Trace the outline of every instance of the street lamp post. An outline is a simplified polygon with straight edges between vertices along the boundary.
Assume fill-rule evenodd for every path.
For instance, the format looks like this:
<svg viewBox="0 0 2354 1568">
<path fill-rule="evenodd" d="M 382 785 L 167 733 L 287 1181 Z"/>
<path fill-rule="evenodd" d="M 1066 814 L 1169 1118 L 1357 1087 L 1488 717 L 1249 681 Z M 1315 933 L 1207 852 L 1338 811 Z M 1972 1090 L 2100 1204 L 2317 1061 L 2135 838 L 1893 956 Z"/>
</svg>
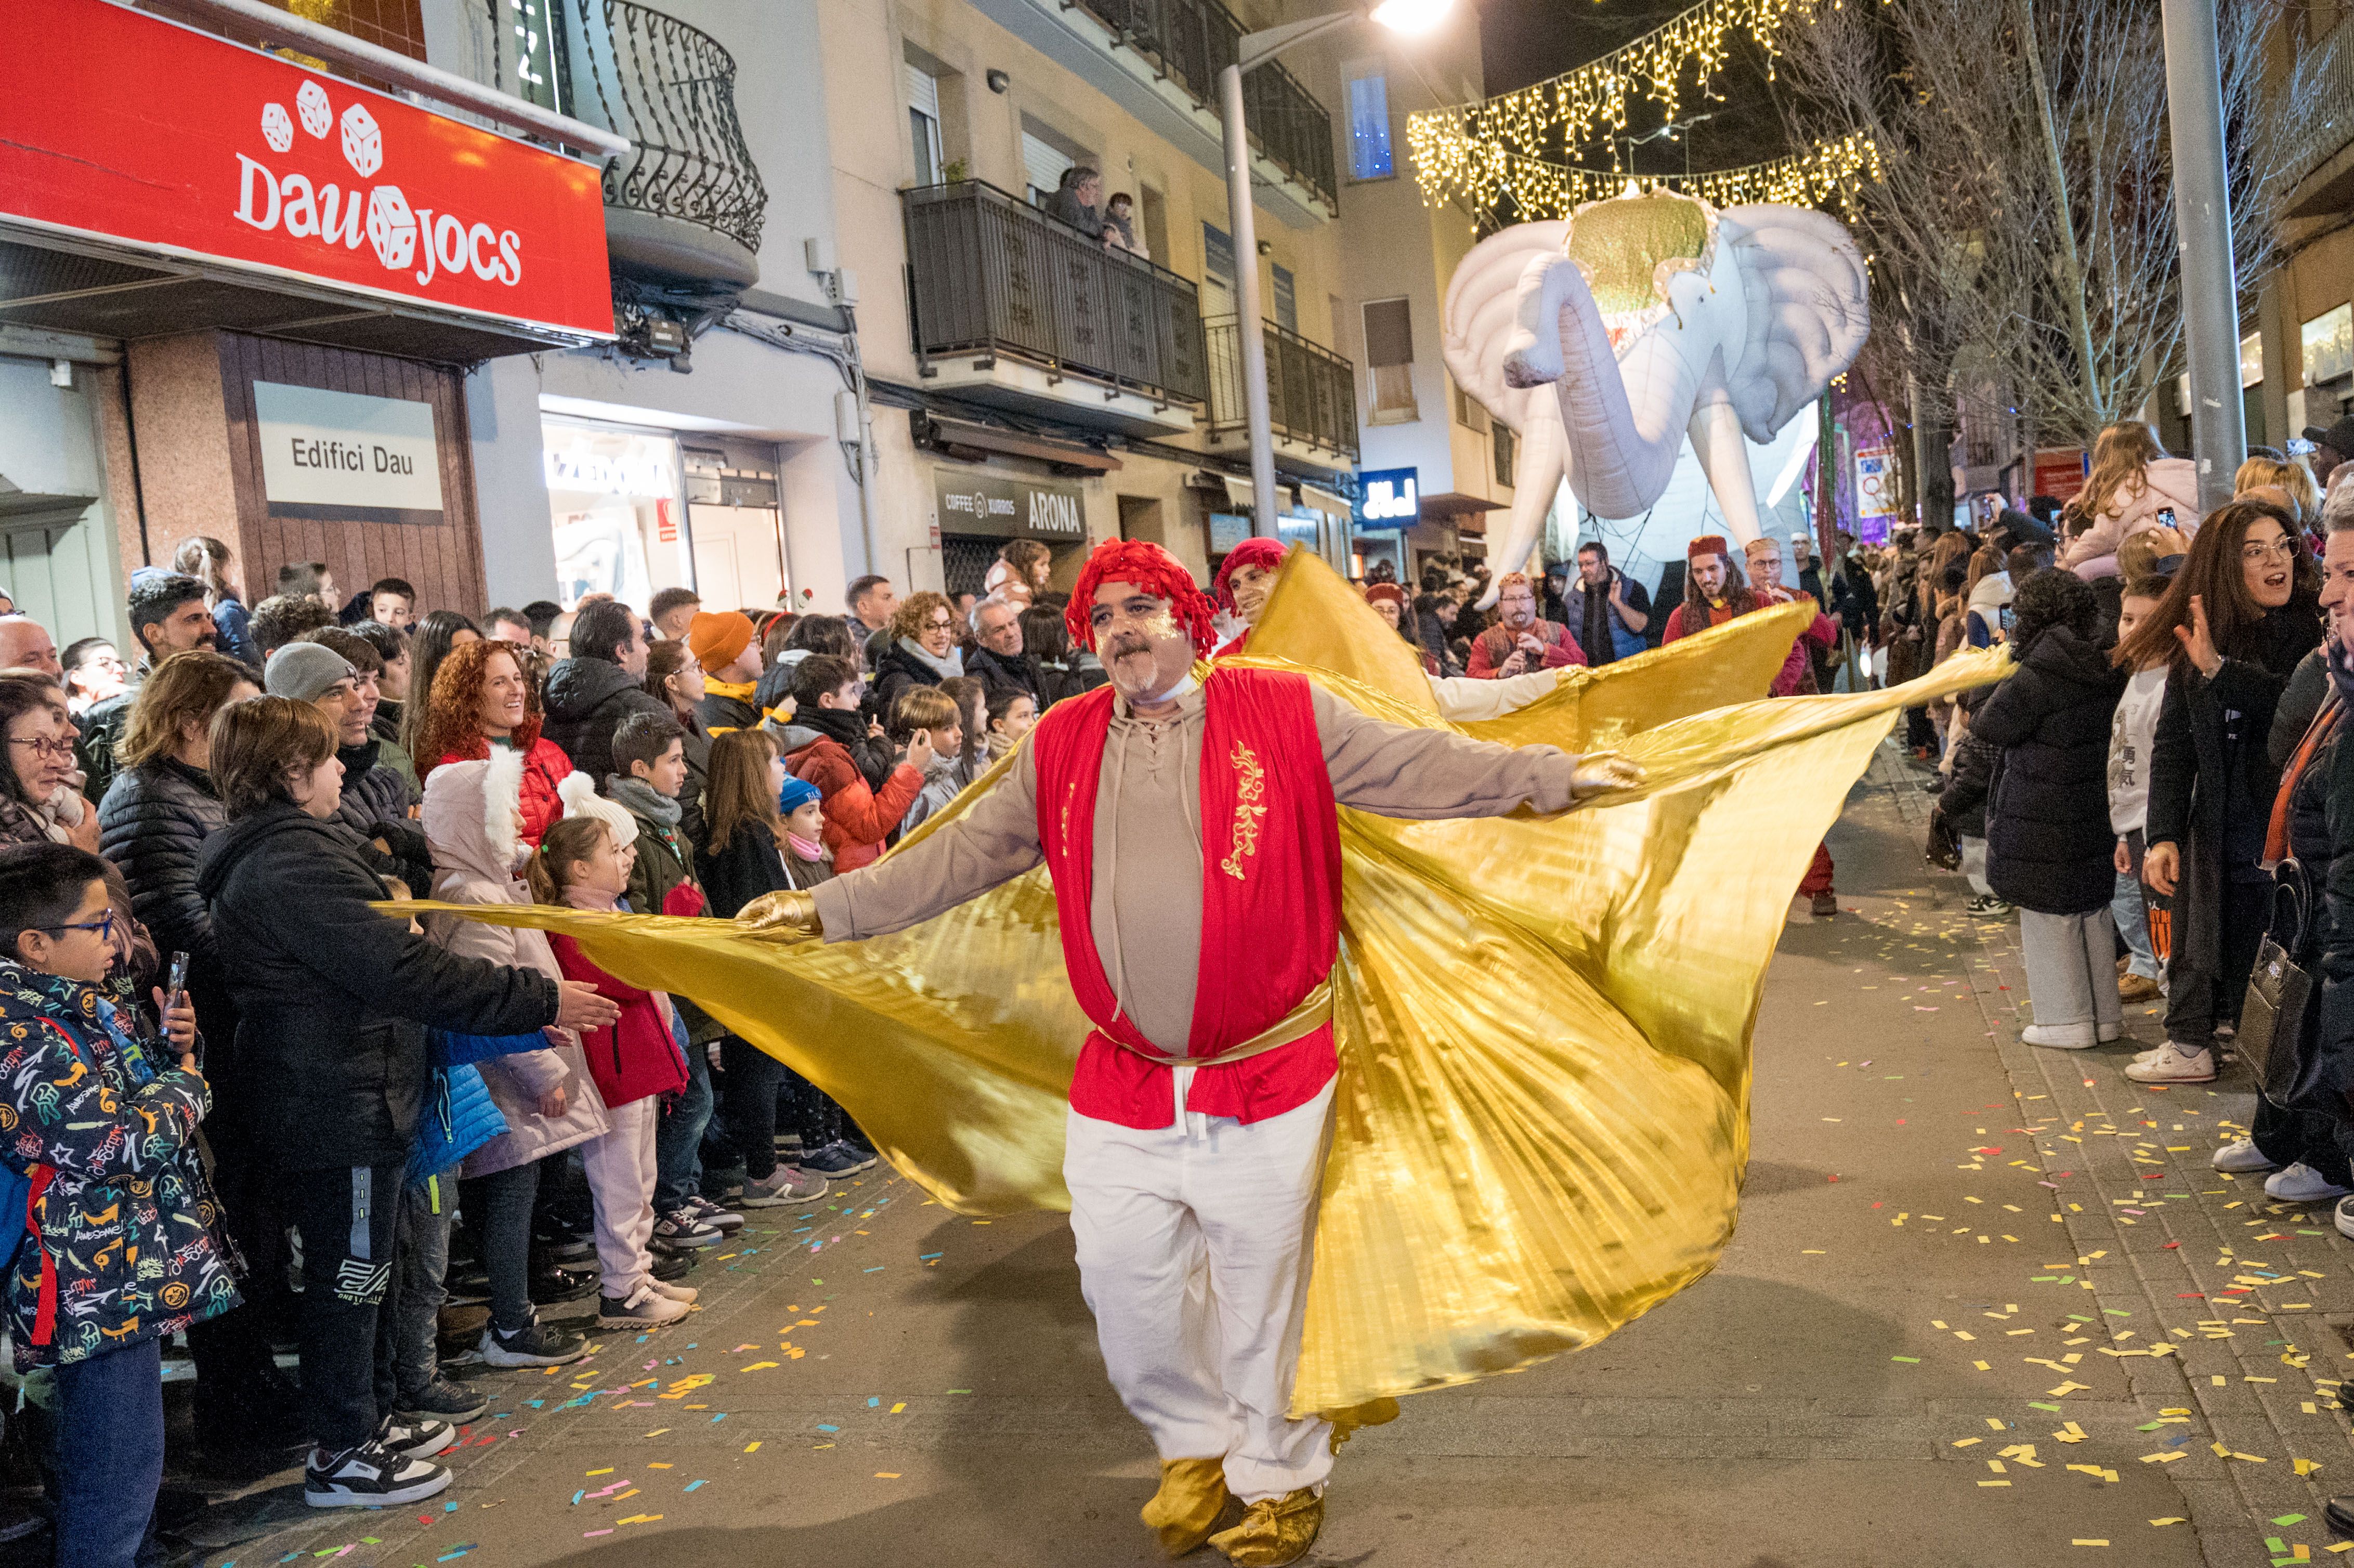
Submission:
<svg viewBox="0 0 2354 1568">
<path fill-rule="evenodd" d="M 1267 62 L 1286 48 L 1344 26 L 1370 18 L 1400 33 L 1419 33 L 1437 24 L 1451 7 L 1454 0 L 1383 0 L 1244 35 L 1239 40 L 1236 62 L 1222 68 L 1218 79 L 1235 278 L 1237 333 L 1254 494 L 1253 534 L 1276 536 L 1276 488 L 1268 385 L 1243 81 L 1245 73 Z"/>
<path fill-rule="evenodd" d="M 2163 0 L 2162 12 L 2180 262 L 2180 287 L 2192 406 L 2192 437 L 2200 508 L 2208 511 L 2230 499 L 2236 469 L 2245 454 L 2245 428 L 2240 379 L 2238 304 L 2221 106 L 2217 19 L 2214 0 Z"/>
</svg>

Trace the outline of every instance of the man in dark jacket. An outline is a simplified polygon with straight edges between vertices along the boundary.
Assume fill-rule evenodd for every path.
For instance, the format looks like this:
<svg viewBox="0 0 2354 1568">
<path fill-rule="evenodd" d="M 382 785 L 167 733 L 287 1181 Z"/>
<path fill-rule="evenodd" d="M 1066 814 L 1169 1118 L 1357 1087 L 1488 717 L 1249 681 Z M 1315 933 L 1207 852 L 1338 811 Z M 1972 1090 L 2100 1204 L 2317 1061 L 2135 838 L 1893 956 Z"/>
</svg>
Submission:
<svg viewBox="0 0 2354 1568">
<path fill-rule="evenodd" d="M 128 596 L 129 620 L 143 652 L 124 693 L 91 707 L 81 717 L 76 760 L 86 777 L 83 792 L 92 800 L 101 800 L 115 770 L 113 754 L 139 688 L 155 663 L 172 653 L 196 649 L 214 649 L 218 631 L 206 601 L 207 587 L 196 577 L 156 571 L 135 577 Z"/>
<path fill-rule="evenodd" d="M 266 697 L 228 707 L 215 727 L 210 768 L 230 821 L 206 843 L 197 873 L 237 1009 L 236 1081 L 218 1089 L 243 1097 L 279 1159 L 290 1216 L 304 1241 L 301 1342 L 304 1410 L 314 1445 L 306 1471 L 306 1499 L 317 1506 L 379 1506 L 428 1497 L 448 1486 L 449 1472 L 413 1456 L 454 1446 L 455 1433 L 440 1423 L 400 1424 L 392 1415 L 391 1336 L 377 1336 L 378 1310 L 389 1276 L 400 1184 L 417 1130 L 429 1070 L 423 1026 L 494 1037 L 534 1033 L 550 1024 L 577 1029 L 609 1025 L 620 1012 L 589 986 L 456 955 L 430 943 L 408 922 L 369 908 L 390 893 L 333 817 L 341 801 L 333 727 L 312 704 Z"/>
<path fill-rule="evenodd" d="M 1008 601 L 992 597 L 977 603 L 970 617 L 978 645 L 966 654 L 965 672 L 981 680 L 991 701 L 1003 692 L 1015 691 L 1030 696 L 1036 706 L 1043 708 L 1037 668 L 1025 651 L 1019 608 Z"/>
<path fill-rule="evenodd" d="M 337 758 L 344 769 L 340 805 L 332 819 L 349 829 L 378 874 L 396 876 L 419 896 L 431 888 L 430 850 L 408 816 L 419 798 L 404 777 L 378 760 L 384 744 L 369 731 L 375 709 L 374 683 L 332 647 L 305 640 L 288 644 L 271 655 L 263 678 L 266 693 L 317 705 L 337 727 Z"/>
<path fill-rule="evenodd" d="M 611 740 L 620 723 L 634 712 L 667 716 L 666 705 L 642 687 L 648 652 L 636 611 L 617 601 L 600 600 L 579 611 L 568 639 L 571 656 L 552 667 L 543 693 L 544 735 L 567 754 L 576 768 L 600 781 L 614 772 Z"/>
</svg>

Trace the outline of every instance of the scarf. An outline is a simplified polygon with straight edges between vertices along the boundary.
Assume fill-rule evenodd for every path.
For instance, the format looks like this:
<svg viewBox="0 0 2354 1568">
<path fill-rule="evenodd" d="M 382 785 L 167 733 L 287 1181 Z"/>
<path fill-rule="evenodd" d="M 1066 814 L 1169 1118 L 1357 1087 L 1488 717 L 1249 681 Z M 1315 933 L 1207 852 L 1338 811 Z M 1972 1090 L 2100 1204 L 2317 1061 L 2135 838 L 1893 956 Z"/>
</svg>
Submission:
<svg viewBox="0 0 2354 1568">
<path fill-rule="evenodd" d="M 945 660 L 935 658 L 915 640 L 903 637 L 896 641 L 896 647 L 943 679 L 964 675 L 962 651 L 953 645 Z"/>
<path fill-rule="evenodd" d="M 824 859 L 825 852 L 822 843 L 805 839 L 788 830 L 786 836 L 794 855 L 804 862 L 820 863 Z"/>
<path fill-rule="evenodd" d="M 814 706 L 804 712 L 797 712 L 793 723 L 836 741 L 857 756 L 867 735 L 867 722 L 858 710 Z"/>
<path fill-rule="evenodd" d="M 665 829 L 676 828 L 683 819 L 683 804 L 677 799 L 663 795 L 643 779 L 634 777 L 608 776 L 608 796 L 631 811 Z"/>
<path fill-rule="evenodd" d="M 749 703 L 755 699 L 757 682 L 733 683 L 720 681 L 706 674 L 705 680 L 705 694 Z"/>
</svg>

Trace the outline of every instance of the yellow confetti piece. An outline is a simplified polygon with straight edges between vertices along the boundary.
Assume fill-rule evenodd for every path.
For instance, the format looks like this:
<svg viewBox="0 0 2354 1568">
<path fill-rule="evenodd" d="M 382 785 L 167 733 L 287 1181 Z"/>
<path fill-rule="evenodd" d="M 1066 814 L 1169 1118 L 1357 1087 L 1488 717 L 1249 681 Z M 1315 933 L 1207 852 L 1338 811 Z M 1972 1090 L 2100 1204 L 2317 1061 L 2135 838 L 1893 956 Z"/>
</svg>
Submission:
<svg viewBox="0 0 2354 1568">
<path fill-rule="evenodd" d="M 1987 1480 L 1981 1479 L 1976 1483 L 1979 1488 L 2009 1488 L 2012 1483 L 2007 1479 L 2001 1480 Z"/>
<path fill-rule="evenodd" d="M 2150 1525 L 2154 1527 L 2165 1527 L 2188 1521 L 2186 1517 L 2179 1516 L 2167 1517 L 2149 1520 Z"/>
<path fill-rule="evenodd" d="M 2175 1461 L 2187 1457 L 2179 1451 L 2152 1453 L 2140 1457 L 2140 1462 L 2147 1464 L 2162 1464 Z"/>
<path fill-rule="evenodd" d="M 752 1371 L 770 1369 L 777 1367 L 781 1363 L 772 1361 L 763 1361 L 755 1362 L 739 1369 L 740 1372 L 748 1372 Z"/>
<path fill-rule="evenodd" d="M 640 1514 L 622 1518 L 616 1520 L 616 1524 L 622 1525 L 659 1521 L 665 1516 L 659 1514 Z"/>
<path fill-rule="evenodd" d="M 610 1467 L 589 1470 L 584 1473 L 588 1477 L 593 1478 L 599 1476 L 613 1473 L 615 1467 Z"/>
<path fill-rule="evenodd" d="M 902 1473 L 896 1472 L 875 1472 L 875 1478 L 902 1478 Z"/>
<path fill-rule="evenodd" d="M 2107 1547 L 2111 1542 L 2106 1539 L 2076 1538 L 2072 1540 L 2072 1545 L 2092 1547 Z"/>
<path fill-rule="evenodd" d="M 890 1409 L 890 1414 L 898 1414 L 904 1412 L 906 1405 L 905 1402 L 899 1402 L 893 1404 Z"/>
<path fill-rule="evenodd" d="M 761 1442 L 757 1440 L 747 1446 L 743 1452 L 748 1453 L 757 1452 L 761 1447 Z"/>
<path fill-rule="evenodd" d="M 2301 1478 L 2317 1472 L 2323 1467 L 2319 1462 L 2300 1458 L 2293 1460 L 2296 1475 Z"/>
</svg>

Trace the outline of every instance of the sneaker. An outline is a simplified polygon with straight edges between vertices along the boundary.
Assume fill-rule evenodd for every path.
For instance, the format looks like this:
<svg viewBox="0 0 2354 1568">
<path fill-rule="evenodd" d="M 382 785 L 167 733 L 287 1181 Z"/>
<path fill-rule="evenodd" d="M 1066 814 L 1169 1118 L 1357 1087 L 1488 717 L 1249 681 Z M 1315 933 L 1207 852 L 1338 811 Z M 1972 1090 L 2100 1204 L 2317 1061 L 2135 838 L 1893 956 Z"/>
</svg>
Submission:
<svg viewBox="0 0 2354 1568">
<path fill-rule="evenodd" d="M 395 1455 L 414 1458 L 429 1458 L 456 1447 L 459 1438 L 453 1424 L 430 1417 L 411 1419 L 390 1414 L 381 1423 L 375 1441 Z"/>
<path fill-rule="evenodd" d="M 2217 1148 L 2210 1158 L 2212 1168 L 2222 1172 L 2238 1174 L 2271 1171 L 2275 1164 L 2260 1151 L 2250 1139 L 2242 1139 Z"/>
<path fill-rule="evenodd" d="M 2030 1025 L 2022 1030 L 2021 1038 L 2026 1044 L 2049 1048 L 2076 1050 L 2091 1048 L 2099 1041 L 2095 1025 L 2088 1023 L 2068 1025 Z"/>
<path fill-rule="evenodd" d="M 653 1249 L 666 1254 L 718 1245 L 724 1234 L 716 1227 L 704 1222 L 693 1207 L 684 1207 L 659 1218 L 653 1228 L 650 1244 Z"/>
<path fill-rule="evenodd" d="M 2185 1050 L 2176 1043 L 2168 1042 L 2156 1055 L 2146 1061 L 2137 1061 L 2127 1065 L 2124 1073 L 2130 1080 L 2145 1083 L 2200 1083 L 2212 1081 L 2216 1075 L 2212 1053 L 2205 1048 Z"/>
<path fill-rule="evenodd" d="M 712 1226 L 726 1234 L 733 1234 L 744 1225 L 744 1217 L 697 1193 L 688 1198 L 686 1205 L 703 1224 Z"/>
<path fill-rule="evenodd" d="M 801 1168 L 811 1173 L 832 1179 L 864 1171 L 878 1162 L 875 1155 L 844 1140 L 838 1140 L 804 1158 Z"/>
<path fill-rule="evenodd" d="M 2354 1195 L 2339 1201 L 2334 1210 L 2334 1224 L 2339 1234 L 2354 1240 Z M 2346 1396 L 2345 1391 L 2341 1388 L 2341 1403 Z"/>
<path fill-rule="evenodd" d="M 1974 895 L 1965 906 L 1966 912 L 1971 916 L 1990 918 L 2005 918 L 2013 913 L 2014 906 L 1992 895 Z"/>
<path fill-rule="evenodd" d="M 2335 1199 L 2347 1195 L 2354 1190 L 2333 1183 L 2312 1168 L 2301 1162 L 2296 1162 L 2283 1168 L 2268 1178 L 2264 1185 L 2267 1195 L 2285 1202 L 2310 1202 Z"/>
<path fill-rule="evenodd" d="M 2164 994 L 2158 979 L 2127 973 L 2119 980 L 2119 997 L 2122 1001 L 2131 1003 L 2154 1000 Z"/>
<path fill-rule="evenodd" d="M 430 1382 L 419 1389 L 401 1393 L 395 1404 L 394 1416 L 404 1421 L 437 1420 L 455 1425 L 472 1421 L 487 1411 L 488 1398 L 437 1374 Z"/>
<path fill-rule="evenodd" d="M 395 1455 L 375 1441 L 370 1441 L 332 1456 L 314 1447 L 304 1470 L 304 1501 L 312 1507 L 380 1507 L 412 1503 L 436 1495 L 447 1489 L 452 1480 L 451 1470 L 429 1461 Z"/>
<path fill-rule="evenodd" d="M 651 1272 L 657 1282 L 667 1282 L 683 1277 L 693 1270 L 698 1261 L 691 1251 L 669 1255 L 659 1255 L 654 1257 Z"/>
<path fill-rule="evenodd" d="M 1811 895 L 1811 913 L 1814 918 L 1824 919 L 1834 917 L 1840 912 L 1835 893 L 1826 892 Z"/>
<path fill-rule="evenodd" d="M 684 1305 L 691 1305 L 697 1300 L 699 1293 L 696 1287 L 676 1285 L 657 1277 L 652 1282 L 652 1288 L 667 1298 Z"/>
<path fill-rule="evenodd" d="M 769 1179 L 747 1180 L 740 1202 L 745 1209 L 802 1204 L 813 1202 L 824 1195 L 830 1184 L 826 1176 L 814 1171 L 780 1164 Z"/>
<path fill-rule="evenodd" d="M 600 1330 L 650 1329 L 663 1327 L 687 1316 L 687 1307 L 664 1296 L 650 1285 L 642 1287 L 626 1302 L 609 1297 L 600 1298 L 598 1323 Z"/>
<path fill-rule="evenodd" d="M 535 1319 L 520 1330 L 511 1332 L 500 1330 L 494 1323 L 485 1327 L 477 1352 L 490 1366 L 506 1368 L 557 1366 L 578 1361 L 587 1353 L 583 1340 L 540 1324 Z"/>
</svg>

